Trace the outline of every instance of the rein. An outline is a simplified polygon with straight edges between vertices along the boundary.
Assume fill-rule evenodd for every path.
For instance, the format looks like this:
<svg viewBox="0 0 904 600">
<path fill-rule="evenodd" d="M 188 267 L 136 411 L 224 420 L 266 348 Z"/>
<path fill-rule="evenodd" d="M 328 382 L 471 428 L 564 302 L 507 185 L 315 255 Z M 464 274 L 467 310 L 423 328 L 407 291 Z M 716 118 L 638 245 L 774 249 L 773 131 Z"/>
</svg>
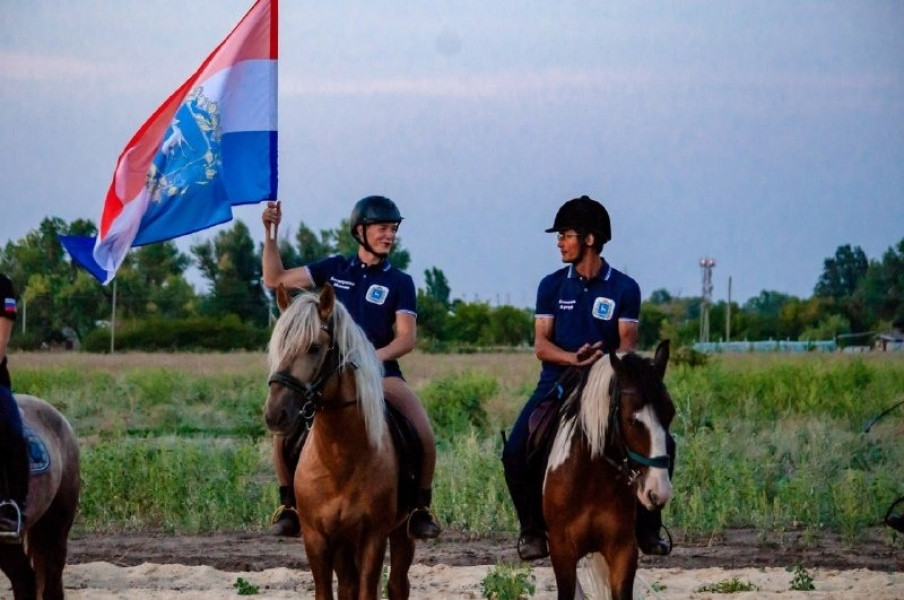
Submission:
<svg viewBox="0 0 904 600">
<path fill-rule="evenodd" d="M 604 457 L 620 474 L 626 478 L 629 486 L 633 484 L 640 475 L 640 468 L 649 467 L 669 469 L 670 465 L 670 458 L 667 454 L 654 457 L 647 457 L 635 452 L 627 445 L 620 424 L 620 405 L 621 387 L 614 376 L 610 385 L 610 410 L 608 431 L 612 432 L 609 447 L 615 447 L 620 453 L 620 457 L 615 459 L 604 453 Z"/>
<path fill-rule="evenodd" d="M 316 413 L 331 410 L 340 410 L 357 404 L 357 399 L 349 400 L 344 402 L 327 404 L 323 402 L 323 393 L 328 382 L 336 375 L 342 372 L 345 364 L 350 364 L 354 369 L 358 366 L 352 361 L 343 361 L 339 350 L 335 343 L 334 334 L 331 321 L 319 327 L 329 335 L 331 342 L 323 364 L 312 381 L 308 383 L 301 381 L 286 371 L 277 371 L 270 376 L 267 384 L 279 384 L 297 394 L 304 401 L 292 423 L 292 431 L 296 429 L 299 418 L 303 418 L 309 430 Z"/>
</svg>

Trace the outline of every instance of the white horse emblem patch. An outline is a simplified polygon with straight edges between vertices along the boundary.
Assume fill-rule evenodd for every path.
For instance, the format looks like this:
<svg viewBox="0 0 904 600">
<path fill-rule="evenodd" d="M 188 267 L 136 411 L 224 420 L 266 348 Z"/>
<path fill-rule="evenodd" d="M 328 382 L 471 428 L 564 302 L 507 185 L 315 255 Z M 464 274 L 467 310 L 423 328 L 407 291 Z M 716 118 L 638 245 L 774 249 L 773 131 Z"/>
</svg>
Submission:
<svg viewBox="0 0 904 600">
<path fill-rule="evenodd" d="M 614 313 L 615 306 L 615 302 L 609 298 L 599 297 L 595 299 L 592 310 L 593 317 L 602 320 L 611 320 Z"/>
<path fill-rule="evenodd" d="M 383 305 L 388 295 L 389 291 L 387 287 L 374 284 L 370 286 L 366 294 L 366 301 L 379 305 Z"/>
</svg>

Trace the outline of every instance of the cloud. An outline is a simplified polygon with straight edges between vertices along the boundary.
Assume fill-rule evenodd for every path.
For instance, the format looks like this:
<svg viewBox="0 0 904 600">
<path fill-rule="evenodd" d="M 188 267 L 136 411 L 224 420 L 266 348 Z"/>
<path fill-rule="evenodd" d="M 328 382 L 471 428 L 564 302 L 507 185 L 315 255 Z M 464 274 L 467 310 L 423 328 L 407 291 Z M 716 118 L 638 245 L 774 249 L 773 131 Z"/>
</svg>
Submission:
<svg viewBox="0 0 904 600">
<path fill-rule="evenodd" d="M 61 56 L 43 55 L 5 50 L 0 50 L 0 81 L 48 83 L 67 85 L 79 82 L 83 82 L 87 79 L 97 79 L 111 76 L 115 71 L 114 67 L 87 60 Z"/>
</svg>

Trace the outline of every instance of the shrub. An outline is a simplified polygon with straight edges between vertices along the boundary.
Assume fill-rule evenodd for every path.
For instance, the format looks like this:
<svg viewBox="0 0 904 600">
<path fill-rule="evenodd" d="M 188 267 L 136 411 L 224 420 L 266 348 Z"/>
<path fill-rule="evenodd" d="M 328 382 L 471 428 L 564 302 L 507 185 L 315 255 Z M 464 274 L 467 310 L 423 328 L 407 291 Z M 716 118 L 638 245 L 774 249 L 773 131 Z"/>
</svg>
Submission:
<svg viewBox="0 0 904 600">
<path fill-rule="evenodd" d="M 466 372 L 456 376 L 448 377 L 431 382 L 421 389 L 419 393 L 432 422 L 437 440 L 445 444 L 468 432 L 471 428 L 484 433 L 488 425 L 487 413 L 483 406 L 485 400 L 497 393 L 499 386 L 495 379 L 483 373 Z"/>
</svg>

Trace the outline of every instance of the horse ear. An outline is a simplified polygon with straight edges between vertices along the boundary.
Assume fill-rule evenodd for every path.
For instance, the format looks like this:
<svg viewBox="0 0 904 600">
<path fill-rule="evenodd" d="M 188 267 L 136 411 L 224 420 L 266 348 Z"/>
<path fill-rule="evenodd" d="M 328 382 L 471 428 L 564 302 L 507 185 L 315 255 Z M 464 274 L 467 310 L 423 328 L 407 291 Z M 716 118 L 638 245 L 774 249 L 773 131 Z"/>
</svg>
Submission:
<svg viewBox="0 0 904 600">
<path fill-rule="evenodd" d="M 610 351 L 608 354 L 610 360 L 610 364 L 611 364 L 614 370 L 618 371 L 621 367 L 621 360 L 618 356 L 616 352 Z"/>
<path fill-rule="evenodd" d="M 670 352 L 670 340 L 666 339 L 660 342 L 655 350 L 654 361 L 660 379 L 664 379 L 665 374 Z"/>
<path fill-rule="evenodd" d="M 326 282 L 320 294 L 319 303 L 319 314 L 321 321 L 328 321 L 333 312 L 335 303 L 335 292 L 333 288 L 329 283 Z"/>
<path fill-rule="evenodd" d="M 280 312 L 284 312 L 291 302 L 287 288 L 284 284 L 280 283 L 277 288 L 277 305 L 280 311 Z"/>
</svg>

